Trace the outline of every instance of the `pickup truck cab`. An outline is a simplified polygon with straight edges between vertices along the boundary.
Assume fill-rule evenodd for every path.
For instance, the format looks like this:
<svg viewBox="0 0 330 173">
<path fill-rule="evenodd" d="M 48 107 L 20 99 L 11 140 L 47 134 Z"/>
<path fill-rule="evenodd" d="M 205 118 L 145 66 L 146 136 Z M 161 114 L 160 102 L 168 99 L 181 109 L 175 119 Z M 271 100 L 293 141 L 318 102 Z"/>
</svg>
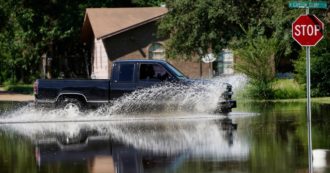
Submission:
<svg viewBox="0 0 330 173">
<path fill-rule="evenodd" d="M 75 80 L 51 80 L 37 79 L 34 85 L 35 101 L 36 106 L 44 105 L 56 107 L 64 107 L 68 105 L 73 105 L 79 108 L 93 107 L 111 103 L 116 99 L 137 90 L 147 88 L 156 85 L 160 85 L 168 83 L 175 83 L 184 85 L 188 85 L 195 80 L 190 79 L 166 61 L 158 60 L 119 60 L 113 62 L 111 77 L 111 79 L 97 79 Z M 219 103 L 219 107 L 216 112 L 229 113 L 232 108 L 236 107 L 236 101 L 231 99 L 233 92 L 230 84 L 227 84 L 227 89 L 222 95 L 223 101 Z"/>
</svg>

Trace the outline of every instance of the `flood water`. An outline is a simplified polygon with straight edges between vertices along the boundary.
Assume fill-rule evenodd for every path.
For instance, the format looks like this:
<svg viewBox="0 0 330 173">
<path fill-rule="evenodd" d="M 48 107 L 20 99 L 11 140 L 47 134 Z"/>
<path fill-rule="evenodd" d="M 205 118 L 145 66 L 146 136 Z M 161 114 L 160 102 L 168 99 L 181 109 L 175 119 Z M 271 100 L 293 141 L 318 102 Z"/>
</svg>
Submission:
<svg viewBox="0 0 330 173">
<path fill-rule="evenodd" d="M 175 112 L 167 113 L 127 115 L 105 115 L 100 112 L 77 113 L 72 110 L 34 110 L 33 106 L 26 105 L 26 103 L 0 102 L 0 173 L 48 172 L 53 173 L 116 173 L 214 173 L 231 172 L 235 173 L 246 172 L 261 173 L 308 172 L 307 135 L 305 103 L 238 103 L 238 108 L 228 116 L 205 113 L 193 113 Z M 313 149 L 330 149 L 330 105 L 322 104 L 312 104 L 312 113 Z M 330 172 L 329 166 L 315 167 L 315 172 Z"/>
</svg>

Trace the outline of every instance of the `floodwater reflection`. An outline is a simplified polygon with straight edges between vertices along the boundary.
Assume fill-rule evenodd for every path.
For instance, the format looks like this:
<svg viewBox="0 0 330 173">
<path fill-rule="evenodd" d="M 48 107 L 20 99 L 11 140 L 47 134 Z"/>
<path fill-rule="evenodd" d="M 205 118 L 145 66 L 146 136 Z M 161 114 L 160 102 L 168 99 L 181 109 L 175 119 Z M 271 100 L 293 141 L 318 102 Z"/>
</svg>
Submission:
<svg viewBox="0 0 330 173">
<path fill-rule="evenodd" d="M 194 121 L 180 122 L 153 123 L 149 122 L 131 123 L 114 123 L 94 124 L 93 127 L 80 129 L 79 133 L 68 136 L 60 136 L 38 140 L 36 144 L 37 161 L 40 166 L 54 162 L 67 162 L 68 160 L 76 162 L 83 162 L 87 161 L 88 167 L 91 172 L 105 171 L 113 170 L 112 172 L 124 173 L 129 172 L 144 172 L 144 169 L 148 169 L 159 166 L 158 163 L 164 166 L 163 164 L 173 169 L 180 166 L 185 160 L 202 158 L 207 159 L 221 161 L 246 160 L 249 149 L 248 144 L 244 141 L 235 139 L 235 126 L 230 119 L 224 119 L 215 121 L 199 122 Z"/>
<path fill-rule="evenodd" d="M 0 125 L 0 173 L 38 172 L 43 173 L 92 173 L 110 172 L 181 173 L 203 173 L 228 172 L 243 173 L 248 172 L 259 173 L 307 172 L 308 168 L 306 114 L 305 103 L 246 103 L 240 102 L 239 107 L 228 117 L 210 114 L 192 114 L 179 112 L 175 114 L 161 113 L 154 115 L 143 114 L 137 115 L 113 115 L 109 116 L 100 112 L 85 114 L 73 114 L 69 111 L 58 110 L 52 111 L 40 110 L 33 110 L 29 106 L 19 109 L 0 108 Z M 312 104 L 313 151 L 320 159 L 314 162 L 314 172 L 323 173 L 330 172 L 330 168 L 328 160 L 330 145 L 330 118 L 329 114 L 330 104 Z M 3 104 L 6 108 L 9 104 Z"/>
<path fill-rule="evenodd" d="M 9 133 L 13 133 L 21 135 L 32 141 L 35 145 L 35 156 L 36 162 L 39 167 L 62 163 L 82 163 L 87 165 L 89 172 L 115 172 L 119 173 L 138 172 L 143 172 L 154 169 L 165 168 L 175 172 L 185 163 L 192 160 L 200 160 L 216 162 L 225 162 L 246 161 L 249 153 L 249 143 L 242 137 L 238 137 L 236 132 L 237 124 L 233 123 L 232 119 L 226 118 L 221 119 L 206 119 L 193 120 L 189 119 L 160 121 L 133 121 L 99 122 L 53 123 L 17 124 L 4 125 L 0 128 Z"/>
</svg>

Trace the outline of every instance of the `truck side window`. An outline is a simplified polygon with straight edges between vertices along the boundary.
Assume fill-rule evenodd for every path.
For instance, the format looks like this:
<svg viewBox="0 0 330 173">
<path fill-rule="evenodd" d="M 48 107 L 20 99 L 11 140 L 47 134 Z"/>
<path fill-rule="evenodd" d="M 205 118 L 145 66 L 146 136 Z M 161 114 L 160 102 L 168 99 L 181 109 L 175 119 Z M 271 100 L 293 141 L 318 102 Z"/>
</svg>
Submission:
<svg viewBox="0 0 330 173">
<path fill-rule="evenodd" d="M 151 64 L 141 64 L 140 67 L 140 78 L 138 79 L 143 80 L 149 80 L 153 78 L 154 78 L 155 73 L 153 69 L 153 65 Z"/>
<path fill-rule="evenodd" d="M 120 64 L 119 73 L 118 77 L 119 75 L 118 81 L 121 82 L 133 82 L 134 70 L 134 64 Z"/>
<path fill-rule="evenodd" d="M 140 67 L 140 80 L 156 80 L 165 81 L 169 79 L 171 75 L 169 74 L 165 68 L 158 64 L 141 64 Z"/>
</svg>

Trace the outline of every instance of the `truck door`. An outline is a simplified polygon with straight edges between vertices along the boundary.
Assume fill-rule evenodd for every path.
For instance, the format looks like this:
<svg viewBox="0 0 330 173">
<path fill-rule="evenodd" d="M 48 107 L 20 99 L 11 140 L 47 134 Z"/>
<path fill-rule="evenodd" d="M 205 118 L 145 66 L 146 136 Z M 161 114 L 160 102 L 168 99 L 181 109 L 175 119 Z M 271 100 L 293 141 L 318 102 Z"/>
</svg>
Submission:
<svg viewBox="0 0 330 173">
<path fill-rule="evenodd" d="M 167 81 L 171 78 L 171 74 L 160 64 L 156 63 L 140 63 L 139 66 L 137 82 L 137 89 L 141 89 L 155 85 L 160 84 L 163 82 Z"/>
<path fill-rule="evenodd" d="M 122 63 L 118 63 L 114 64 L 113 69 L 112 80 L 111 85 L 111 89 L 110 98 L 113 99 L 123 96 L 125 94 L 130 93 L 135 90 L 136 90 L 135 73 L 136 70 L 135 63 L 124 62 Z"/>
</svg>

